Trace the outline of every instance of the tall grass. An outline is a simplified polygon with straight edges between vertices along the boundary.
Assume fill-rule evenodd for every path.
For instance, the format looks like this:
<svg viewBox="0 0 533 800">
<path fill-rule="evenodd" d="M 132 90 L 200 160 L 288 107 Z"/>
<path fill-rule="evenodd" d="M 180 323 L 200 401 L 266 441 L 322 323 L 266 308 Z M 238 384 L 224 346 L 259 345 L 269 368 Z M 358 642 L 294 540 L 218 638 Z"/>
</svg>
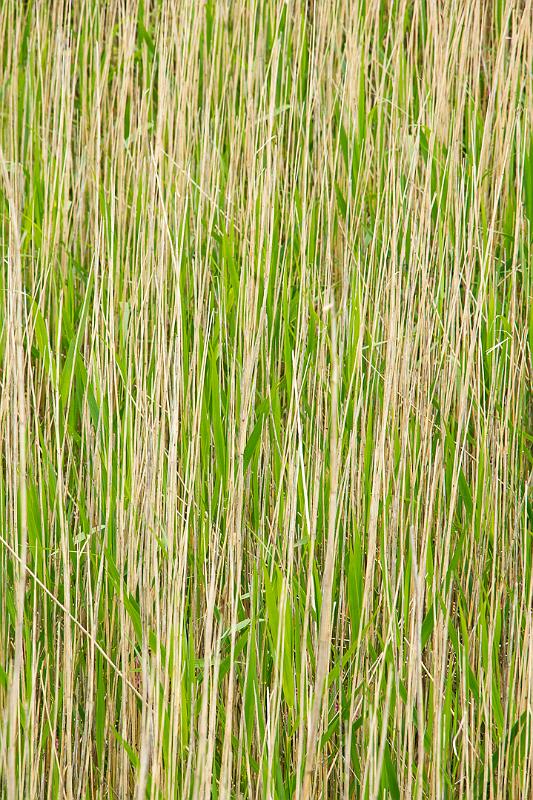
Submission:
<svg viewBox="0 0 533 800">
<path fill-rule="evenodd" d="M 277 798 L 529 798 L 533 796 L 533 538 L 529 475 L 532 459 L 531 396 L 533 213 L 533 5 L 528 0 L 5 0 L 0 5 L 0 796 L 8 798 Z"/>
</svg>

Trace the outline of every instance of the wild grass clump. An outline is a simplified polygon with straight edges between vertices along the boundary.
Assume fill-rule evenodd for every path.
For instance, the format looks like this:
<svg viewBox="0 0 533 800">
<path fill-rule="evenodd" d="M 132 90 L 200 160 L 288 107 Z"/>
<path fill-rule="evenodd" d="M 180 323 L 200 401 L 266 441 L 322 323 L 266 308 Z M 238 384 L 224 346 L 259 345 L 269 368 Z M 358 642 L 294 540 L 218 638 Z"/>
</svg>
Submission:
<svg viewBox="0 0 533 800">
<path fill-rule="evenodd" d="M 533 796 L 533 530 L 529 478 L 532 456 L 531 395 L 533 207 L 533 8 L 530 0 L 25 0 L 2 0 L 0 18 L 0 796 L 9 800 L 109 798 L 307 800 L 311 798 L 529 798 Z"/>
</svg>

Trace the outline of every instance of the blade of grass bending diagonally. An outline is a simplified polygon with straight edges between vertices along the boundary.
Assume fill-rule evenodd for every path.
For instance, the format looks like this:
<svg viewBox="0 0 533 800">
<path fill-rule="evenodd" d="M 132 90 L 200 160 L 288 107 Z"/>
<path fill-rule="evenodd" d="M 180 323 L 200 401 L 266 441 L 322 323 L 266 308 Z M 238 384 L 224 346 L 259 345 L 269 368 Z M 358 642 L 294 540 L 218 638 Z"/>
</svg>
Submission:
<svg viewBox="0 0 533 800">
<path fill-rule="evenodd" d="M 66 608 L 50 591 L 35 574 L 30 568 L 26 566 L 25 571 L 28 576 L 34 580 L 37 585 L 42 590 L 48 595 L 54 604 L 58 605 L 61 610 L 68 616 L 73 624 L 87 637 L 102 656 L 107 662 L 114 672 L 119 675 L 124 682 L 139 700 L 143 703 L 143 698 L 136 688 L 127 678 L 110 658 L 106 652 L 90 632 L 75 617 L 68 613 Z M 19 564 L 21 569 L 23 565 L 23 559 L 2 536 L 0 540 Z"/>
</svg>

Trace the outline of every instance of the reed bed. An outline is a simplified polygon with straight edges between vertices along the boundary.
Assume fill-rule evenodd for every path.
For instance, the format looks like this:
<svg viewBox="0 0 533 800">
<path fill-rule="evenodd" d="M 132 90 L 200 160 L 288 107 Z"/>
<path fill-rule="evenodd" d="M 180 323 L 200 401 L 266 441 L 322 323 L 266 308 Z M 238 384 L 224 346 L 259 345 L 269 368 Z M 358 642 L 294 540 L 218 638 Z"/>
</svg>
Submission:
<svg viewBox="0 0 533 800">
<path fill-rule="evenodd" d="M 109 798 L 307 800 L 311 798 L 533 798 L 533 508 L 529 494 L 533 436 L 531 397 L 533 222 L 533 4 L 524 0 L 1 0 L 0 25 L 0 796 L 8 800 Z"/>
</svg>

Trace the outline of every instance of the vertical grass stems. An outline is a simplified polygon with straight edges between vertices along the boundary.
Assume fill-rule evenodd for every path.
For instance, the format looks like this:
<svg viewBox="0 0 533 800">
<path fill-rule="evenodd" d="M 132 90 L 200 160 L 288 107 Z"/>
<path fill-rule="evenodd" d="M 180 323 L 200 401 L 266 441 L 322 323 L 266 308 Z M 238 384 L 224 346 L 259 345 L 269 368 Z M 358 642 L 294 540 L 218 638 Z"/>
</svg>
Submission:
<svg viewBox="0 0 533 800">
<path fill-rule="evenodd" d="M 0 673 L 0 795 L 10 798 L 228 798 L 530 797 L 532 790 L 532 664 L 531 404 L 533 171 L 533 10 L 530 0 L 256 1 L 84 0 L 0 3 Z"/>
</svg>

